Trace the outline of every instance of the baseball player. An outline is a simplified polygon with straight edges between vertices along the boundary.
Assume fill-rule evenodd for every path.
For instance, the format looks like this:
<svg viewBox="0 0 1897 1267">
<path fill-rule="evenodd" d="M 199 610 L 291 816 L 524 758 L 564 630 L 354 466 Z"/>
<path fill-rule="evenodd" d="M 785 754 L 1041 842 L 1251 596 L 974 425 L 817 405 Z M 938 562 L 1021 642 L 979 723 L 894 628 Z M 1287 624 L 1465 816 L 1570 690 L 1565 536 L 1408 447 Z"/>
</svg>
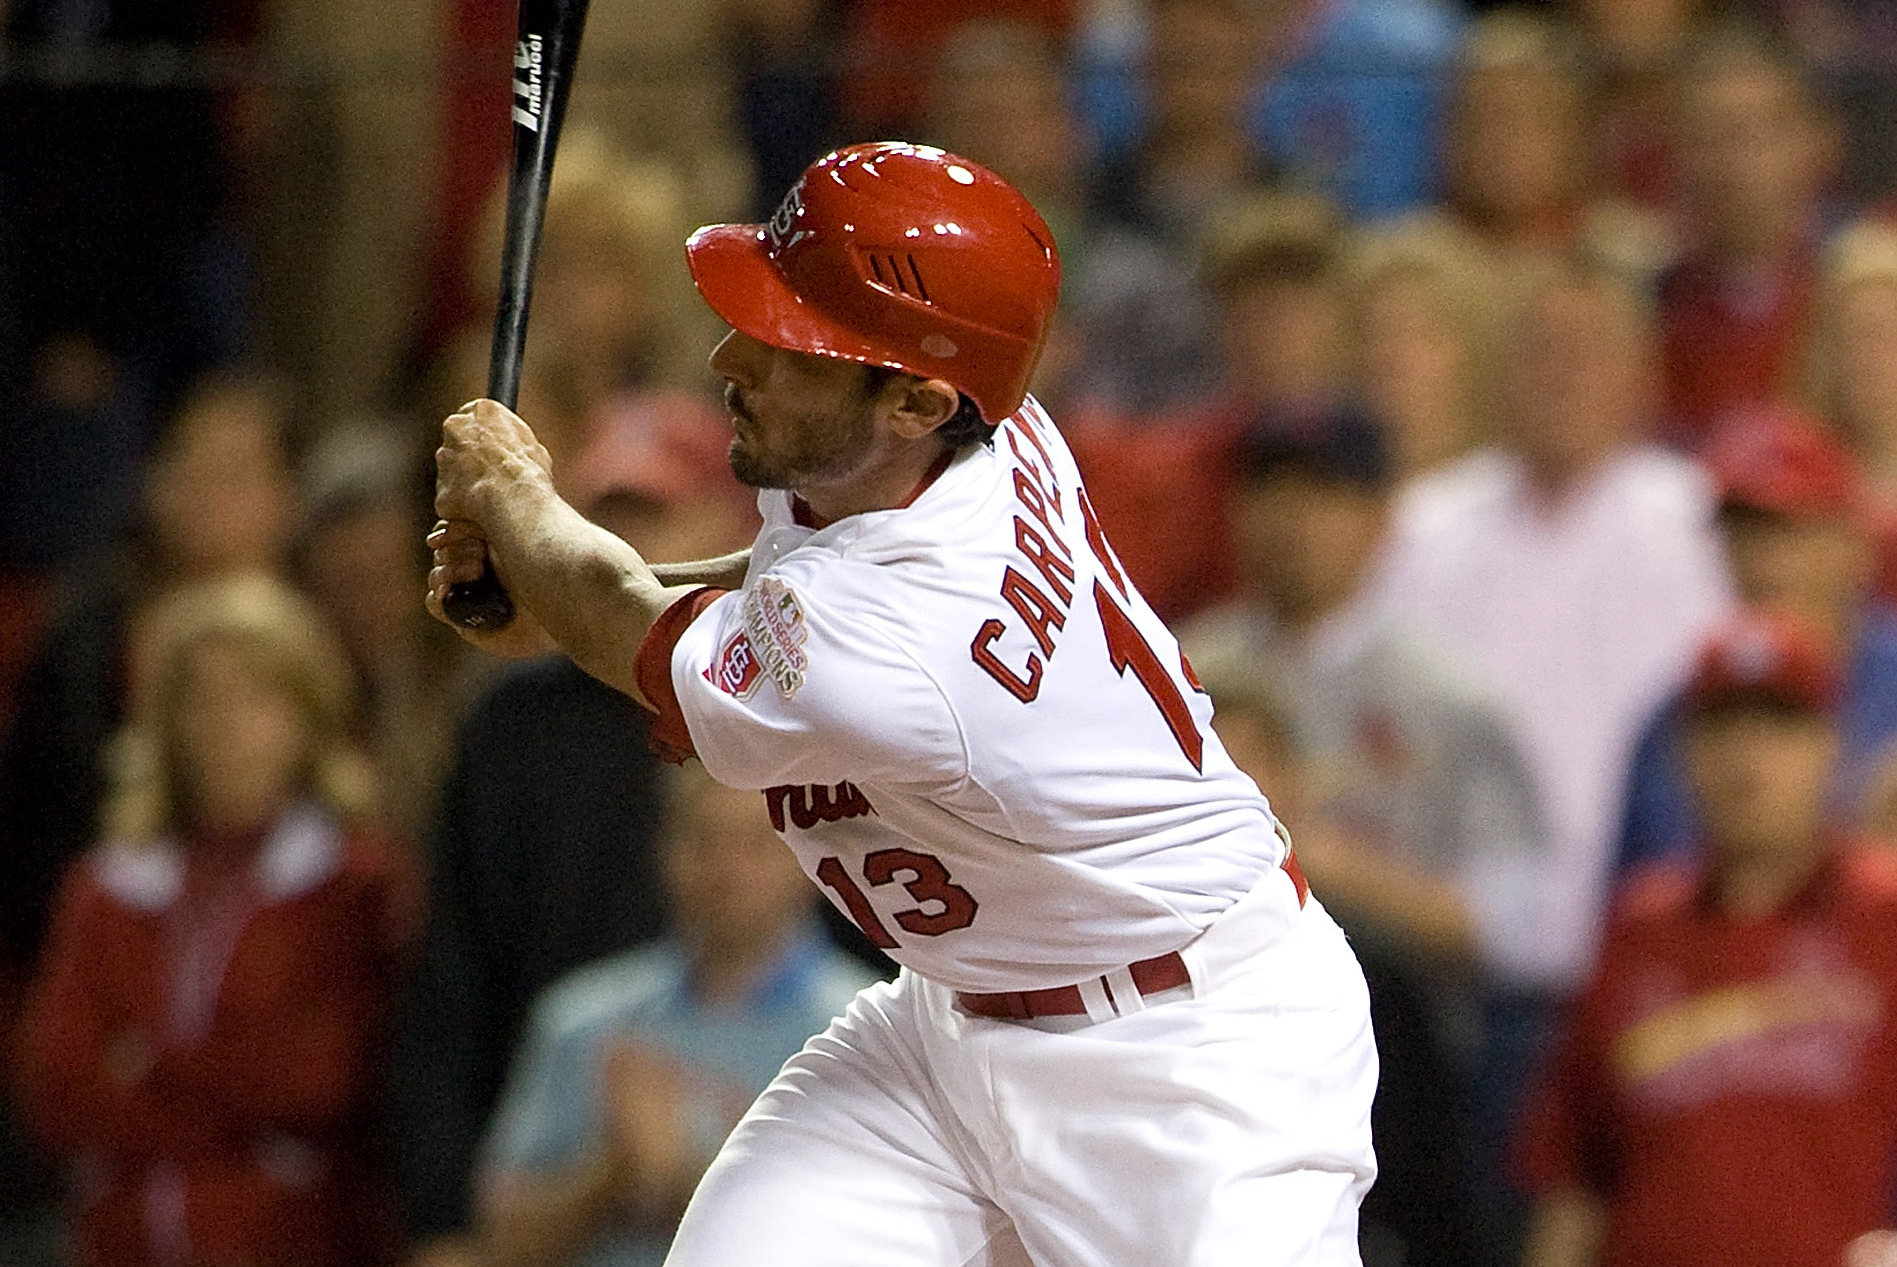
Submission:
<svg viewBox="0 0 1897 1267">
<path fill-rule="evenodd" d="M 937 149 L 888 142 L 842 149 L 808 168 L 767 224 L 701 228 L 686 246 L 699 292 L 733 330 L 711 354 L 734 424 L 730 466 L 760 492 L 763 527 L 748 553 L 700 564 L 654 565 L 559 501 L 529 428 L 493 401 L 476 401 L 444 423 L 429 608 L 490 560 L 523 614 L 505 632 L 466 635 L 504 654 L 557 646 L 656 711 L 655 734 L 725 783 L 762 792 L 763 808 L 822 891 L 903 967 L 792 1059 L 735 1131 L 694 1197 L 668 1261 L 676 1267 L 1020 1267 L 1356 1263 L 1356 1210 L 1375 1173 L 1368 1122 L 1377 1069 L 1361 973 L 1339 930 L 1308 890 L 1266 800 L 1225 754 L 1189 664 L 1118 565 L 1059 431 L 1025 390 L 1054 310 L 1060 271 L 1052 234 L 1024 197 L 982 167 Z"/>
</svg>

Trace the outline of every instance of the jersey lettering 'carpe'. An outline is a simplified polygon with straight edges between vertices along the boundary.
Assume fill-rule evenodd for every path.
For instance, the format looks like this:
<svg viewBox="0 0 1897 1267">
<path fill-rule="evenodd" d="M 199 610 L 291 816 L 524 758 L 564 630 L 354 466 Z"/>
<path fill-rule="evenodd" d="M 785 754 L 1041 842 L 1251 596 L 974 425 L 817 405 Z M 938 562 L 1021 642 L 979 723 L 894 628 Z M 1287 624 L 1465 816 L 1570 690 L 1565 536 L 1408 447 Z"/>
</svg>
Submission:
<svg viewBox="0 0 1897 1267">
<path fill-rule="evenodd" d="M 761 494 L 764 518 L 743 590 L 720 596 L 684 631 L 672 653 L 672 681 L 697 755 L 722 783 L 760 789 L 772 821 L 828 896 L 897 961 L 958 990 L 993 991 L 1055 986 L 1182 947 L 1283 859 L 1287 846 L 1260 790 L 1233 765 L 1211 729 L 1212 708 L 1175 641 L 1124 575 L 1093 515 L 1072 456 L 1044 411 L 1031 398 L 998 428 L 993 445 L 965 449 L 908 506 L 849 517 L 825 528 L 801 526 L 790 493 Z"/>
</svg>

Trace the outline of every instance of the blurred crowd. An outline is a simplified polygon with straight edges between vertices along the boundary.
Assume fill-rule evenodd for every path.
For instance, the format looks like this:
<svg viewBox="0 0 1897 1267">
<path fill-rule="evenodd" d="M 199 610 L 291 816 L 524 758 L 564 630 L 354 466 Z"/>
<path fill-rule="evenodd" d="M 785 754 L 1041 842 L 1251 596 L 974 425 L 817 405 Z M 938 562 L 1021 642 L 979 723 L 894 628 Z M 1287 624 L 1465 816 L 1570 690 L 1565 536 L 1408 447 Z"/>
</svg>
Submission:
<svg viewBox="0 0 1897 1267">
<path fill-rule="evenodd" d="M 1033 387 L 1064 431 L 1124 568 L 1182 637 L 1233 757 L 1264 787 L 1370 976 L 1384 1074 L 1375 1119 L 1382 1174 L 1363 1219 L 1367 1265 L 1888 1264 L 1897 1224 L 1897 844 L 1897 616 L 1897 6 L 1862 0 L 692 0 L 656 6 L 595 3 L 548 209 L 519 400 L 569 500 L 657 561 L 712 556 L 748 543 L 757 513 L 723 463 L 729 429 L 704 357 L 720 331 L 692 293 L 681 242 L 698 223 L 765 218 L 804 165 L 837 143 L 892 136 L 946 146 L 1017 183 L 1056 231 L 1063 307 Z M 0 57 L 0 379 L 13 384 L 0 513 L 0 1003 L 10 1061 L 0 1113 L 0 1265 L 652 1264 L 710 1152 L 774 1068 L 888 963 L 828 912 L 774 840 L 762 805 L 656 763 L 639 709 L 562 660 L 485 663 L 421 610 L 433 435 L 442 415 L 485 391 L 506 168 L 513 7 L 476 0 L 3 0 Z"/>
</svg>

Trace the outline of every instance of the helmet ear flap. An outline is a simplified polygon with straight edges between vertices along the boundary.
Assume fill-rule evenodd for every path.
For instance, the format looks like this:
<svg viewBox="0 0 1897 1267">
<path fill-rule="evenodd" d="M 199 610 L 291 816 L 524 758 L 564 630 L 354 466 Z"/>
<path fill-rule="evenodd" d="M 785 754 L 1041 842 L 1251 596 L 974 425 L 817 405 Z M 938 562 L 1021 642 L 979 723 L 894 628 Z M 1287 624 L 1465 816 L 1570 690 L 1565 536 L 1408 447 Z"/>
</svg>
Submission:
<svg viewBox="0 0 1897 1267">
<path fill-rule="evenodd" d="M 731 326 L 772 345 L 902 369 L 921 378 L 941 380 L 970 399 L 991 426 L 1020 407 L 1058 300 L 1060 265 L 1052 234 L 1027 199 L 992 172 L 942 150 L 900 143 L 880 143 L 837 150 L 805 171 L 766 224 L 701 228 L 686 245 L 695 282 L 709 305 Z"/>
</svg>

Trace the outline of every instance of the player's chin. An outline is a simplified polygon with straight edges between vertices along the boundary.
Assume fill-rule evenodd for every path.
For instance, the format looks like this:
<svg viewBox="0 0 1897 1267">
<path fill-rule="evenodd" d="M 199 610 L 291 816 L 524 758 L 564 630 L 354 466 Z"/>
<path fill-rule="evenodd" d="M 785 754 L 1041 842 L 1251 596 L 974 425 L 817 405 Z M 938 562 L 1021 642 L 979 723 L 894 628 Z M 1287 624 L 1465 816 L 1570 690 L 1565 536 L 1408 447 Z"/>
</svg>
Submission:
<svg viewBox="0 0 1897 1267">
<path fill-rule="evenodd" d="M 739 482 L 753 488 L 778 489 L 791 487 L 777 466 L 750 446 L 741 434 L 731 440 L 727 453 L 728 465 Z"/>
</svg>

